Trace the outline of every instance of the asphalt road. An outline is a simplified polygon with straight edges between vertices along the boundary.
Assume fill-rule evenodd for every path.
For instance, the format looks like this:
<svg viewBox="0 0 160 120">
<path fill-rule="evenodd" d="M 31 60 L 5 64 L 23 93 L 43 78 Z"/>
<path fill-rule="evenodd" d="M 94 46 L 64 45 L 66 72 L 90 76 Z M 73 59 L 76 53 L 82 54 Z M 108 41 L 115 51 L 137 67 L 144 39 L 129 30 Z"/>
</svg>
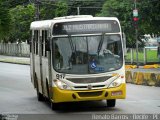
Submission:
<svg viewBox="0 0 160 120">
<path fill-rule="evenodd" d="M 124 100 L 117 100 L 116 107 L 114 108 L 107 108 L 106 106 L 106 102 L 104 101 L 86 102 L 75 103 L 71 103 L 63 104 L 63 108 L 61 110 L 57 111 L 53 111 L 51 110 L 49 102 L 38 102 L 36 96 L 36 92 L 33 87 L 30 80 L 30 66 L 26 65 L 22 65 L 5 63 L 0 63 L 0 114 L 23 114 L 27 115 L 25 117 L 19 116 L 19 118 L 26 119 L 28 119 L 27 116 L 28 115 L 29 119 L 33 119 L 32 118 L 35 114 L 39 116 L 39 120 L 42 119 L 51 118 L 55 117 L 56 120 L 59 119 L 71 119 L 72 117 L 77 120 L 79 119 L 81 120 L 87 117 L 84 116 L 88 114 L 87 119 L 93 119 L 93 115 L 98 114 L 138 114 L 140 113 L 145 114 L 149 113 L 150 114 L 160 114 L 160 87 L 155 87 L 136 85 L 131 84 L 127 84 L 127 98 Z M 43 116 L 39 115 L 43 113 Z M 29 116 L 28 114 L 29 114 L 33 114 Z"/>
</svg>

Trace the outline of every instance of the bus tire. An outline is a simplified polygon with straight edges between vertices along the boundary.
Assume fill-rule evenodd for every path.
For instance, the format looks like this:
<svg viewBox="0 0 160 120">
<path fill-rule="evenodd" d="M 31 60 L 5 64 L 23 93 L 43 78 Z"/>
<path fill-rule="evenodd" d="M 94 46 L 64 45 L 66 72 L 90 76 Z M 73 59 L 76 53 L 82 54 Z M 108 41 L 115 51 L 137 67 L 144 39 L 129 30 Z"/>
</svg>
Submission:
<svg viewBox="0 0 160 120">
<path fill-rule="evenodd" d="M 43 93 L 42 95 L 39 91 L 38 82 L 38 80 L 35 74 L 36 87 L 37 95 L 37 96 L 38 101 L 43 101 L 44 100 Z"/>
<path fill-rule="evenodd" d="M 116 104 L 116 100 L 114 99 L 110 99 L 112 100 L 107 100 L 107 107 L 115 107 Z"/>
<path fill-rule="evenodd" d="M 53 103 L 51 100 L 51 109 L 54 110 L 58 110 L 59 108 L 59 103 Z"/>
</svg>

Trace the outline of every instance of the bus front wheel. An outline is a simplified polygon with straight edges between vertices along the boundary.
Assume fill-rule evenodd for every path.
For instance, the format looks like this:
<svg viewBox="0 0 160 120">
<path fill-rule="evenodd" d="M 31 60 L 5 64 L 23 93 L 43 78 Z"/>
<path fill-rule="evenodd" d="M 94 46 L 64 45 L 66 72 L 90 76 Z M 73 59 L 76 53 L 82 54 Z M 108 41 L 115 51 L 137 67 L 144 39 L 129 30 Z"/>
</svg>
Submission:
<svg viewBox="0 0 160 120">
<path fill-rule="evenodd" d="M 107 100 L 107 107 L 115 107 L 116 104 L 116 100 L 114 99 L 110 99 L 112 100 Z"/>
<path fill-rule="evenodd" d="M 51 100 L 51 109 L 54 110 L 58 110 L 59 108 L 59 103 L 53 103 Z"/>
</svg>

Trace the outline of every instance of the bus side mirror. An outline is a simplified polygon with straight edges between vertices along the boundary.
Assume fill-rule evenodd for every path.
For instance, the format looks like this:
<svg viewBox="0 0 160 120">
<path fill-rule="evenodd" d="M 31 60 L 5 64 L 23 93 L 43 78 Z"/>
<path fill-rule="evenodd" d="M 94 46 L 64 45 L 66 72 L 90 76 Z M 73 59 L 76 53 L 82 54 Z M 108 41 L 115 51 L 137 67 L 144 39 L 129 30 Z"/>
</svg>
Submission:
<svg viewBox="0 0 160 120">
<path fill-rule="evenodd" d="M 45 48 L 46 51 L 50 51 L 50 42 L 48 41 L 46 41 Z"/>
</svg>

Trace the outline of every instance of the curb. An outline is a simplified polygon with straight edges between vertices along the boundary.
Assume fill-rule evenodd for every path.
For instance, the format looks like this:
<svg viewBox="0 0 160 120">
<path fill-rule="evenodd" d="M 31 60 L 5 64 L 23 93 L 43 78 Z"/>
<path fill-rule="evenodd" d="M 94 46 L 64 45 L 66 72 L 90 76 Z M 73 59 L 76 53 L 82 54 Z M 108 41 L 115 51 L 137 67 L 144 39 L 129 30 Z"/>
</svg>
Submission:
<svg viewBox="0 0 160 120">
<path fill-rule="evenodd" d="M 30 62 L 26 62 L 18 61 L 14 62 L 16 61 L 12 61 L 0 60 L 0 62 L 5 63 L 17 64 L 26 65 L 30 65 Z"/>
<path fill-rule="evenodd" d="M 125 69 L 134 69 L 138 67 L 135 65 L 125 65 Z"/>
<path fill-rule="evenodd" d="M 160 65 L 158 64 L 152 64 L 154 65 L 149 65 L 139 66 L 139 68 L 149 69 L 154 68 L 160 68 Z M 138 67 L 135 65 L 125 65 L 125 69 L 134 69 Z"/>
<path fill-rule="evenodd" d="M 156 64 L 152 64 L 154 65 L 144 65 L 143 68 L 146 69 L 155 68 L 159 68 L 160 66 L 160 65 Z"/>
</svg>

